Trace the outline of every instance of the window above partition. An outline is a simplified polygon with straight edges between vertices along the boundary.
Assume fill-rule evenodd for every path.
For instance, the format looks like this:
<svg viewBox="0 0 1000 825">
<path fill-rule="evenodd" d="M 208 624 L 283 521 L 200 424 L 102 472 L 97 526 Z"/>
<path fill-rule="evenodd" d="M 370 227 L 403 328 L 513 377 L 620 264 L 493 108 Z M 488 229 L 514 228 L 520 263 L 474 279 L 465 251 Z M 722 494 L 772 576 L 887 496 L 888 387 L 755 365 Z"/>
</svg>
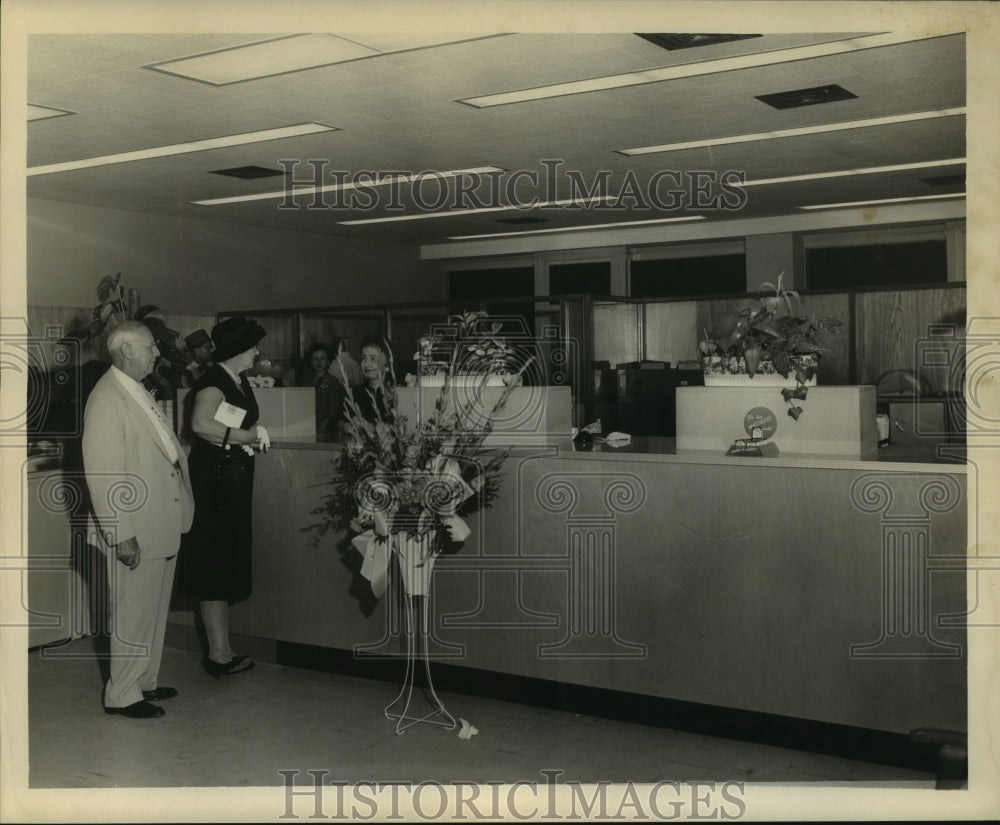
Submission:
<svg viewBox="0 0 1000 825">
<path fill-rule="evenodd" d="M 949 282 L 949 238 L 944 225 L 863 231 L 823 233 L 803 236 L 806 287 L 811 290 L 916 286 Z"/>
<path fill-rule="evenodd" d="M 629 255 L 629 296 L 635 298 L 667 298 L 724 295 L 746 292 L 746 243 L 742 240 L 699 244 L 679 244 L 670 246 L 632 249 Z"/>
</svg>

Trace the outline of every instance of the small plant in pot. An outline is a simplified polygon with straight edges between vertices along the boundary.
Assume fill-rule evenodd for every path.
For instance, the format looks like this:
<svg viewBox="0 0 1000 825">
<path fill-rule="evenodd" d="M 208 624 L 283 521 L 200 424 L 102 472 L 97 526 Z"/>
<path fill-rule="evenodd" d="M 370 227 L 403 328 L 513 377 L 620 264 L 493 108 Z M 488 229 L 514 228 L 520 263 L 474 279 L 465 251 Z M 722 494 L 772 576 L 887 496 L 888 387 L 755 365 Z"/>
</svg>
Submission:
<svg viewBox="0 0 1000 825">
<path fill-rule="evenodd" d="M 816 337 L 818 333 L 832 332 L 843 324 L 840 320 L 828 317 L 812 318 L 802 312 L 800 295 L 795 291 L 783 288 L 783 272 L 776 284 L 764 283 L 760 289 L 772 289 L 775 294 L 757 295 L 754 303 L 745 307 L 729 319 L 725 327 L 712 333 L 706 332 L 700 344 L 707 384 L 729 382 L 710 380 L 725 374 L 744 374 L 749 382 L 756 376 L 767 376 L 766 381 L 784 383 L 792 376 L 795 384 L 781 388 L 782 396 L 789 406 L 788 414 L 797 420 L 803 409 L 793 402 L 807 398 L 808 386 L 815 383 L 819 357 L 823 349 Z"/>
</svg>

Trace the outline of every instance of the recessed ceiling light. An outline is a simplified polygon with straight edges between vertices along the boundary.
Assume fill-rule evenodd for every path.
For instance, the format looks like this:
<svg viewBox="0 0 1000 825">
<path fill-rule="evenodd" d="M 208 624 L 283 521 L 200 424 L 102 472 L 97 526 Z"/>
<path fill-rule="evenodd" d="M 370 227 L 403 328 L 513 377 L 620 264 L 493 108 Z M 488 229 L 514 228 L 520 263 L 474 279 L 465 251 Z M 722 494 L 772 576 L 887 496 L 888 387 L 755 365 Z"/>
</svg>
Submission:
<svg viewBox="0 0 1000 825">
<path fill-rule="evenodd" d="M 231 135 L 116 154 L 27 168 L 27 176 L 53 173 L 182 154 L 300 136 L 328 131 L 340 131 L 336 128 L 317 123 L 308 123 L 254 132 Z"/>
<path fill-rule="evenodd" d="M 921 201 L 939 199 L 965 199 L 965 193 L 953 193 L 951 194 L 944 194 L 871 200 L 802 206 L 797 208 L 804 210 L 813 210 L 877 205 Z"/>
<path fill-rule="evenodd" d="M 921 181 L 927 185 L 932 186 L 941 186 L 960 185 L 964 186 L 966 182 L 966 174 L 960 174 L 936 176 L 927 178 L 922 178 Z"/>
<path fill-rule="evenodd" d="M 250 165 L 219 170 L 209 170 L 209 174 L 214 174 L 242 179 L 257 179 L 269 177 L 282 176 L 286 174 L 286 170 L 276 169 L 271 169 L 258 166 Z"/>
<path fill-rule="evenodd" d="M 783 110 L 852 99 L 858 99 L 856 95 L 836 84 L 828 85 L 755 96 L 755 98 L 776 109 Z"/>
<path fill-rule="evenodd" d="M 334 35 L 326 33 L 314 33 L 287 36 L 151 64 L 144 68 L 218 86 L 279 75 L 376 56 L 381 54 L 460 42 L 477 37 L 457 39 L 453 37 L 387 34 Z"/>
<path fill-rule="evenodd" d="M 773 184 L 794 182 L 861 175 L 902 171 L 953 165 L 964 164 L 966 158 L 955 158 L 945 160 L 910 163 L 851 169 L 828 172 L 786 176 L 763 179 L 749 180 L 745 182 L 733 181 L 728 185 L 746 187 Z"/>
<path fill-rule="evenodd" d="M 461 99 L 457 101 L 477 108 L 482 108 L 645 84 L 765 66 L 838 54 L 941 36 L 929 35 L 925 38 L 903 33 L 882 33 L 846 38 L 839 38 L 832 41 L 804 46 L 697 62 L 526 89 Z"/>
<path fill-rule="evenodd" d="M 681 217 L 612 223 L 596 224 L 582 226 L 528 230 L 517 232 L 509 232 L 456 236 L 450 236 L 448 240 L 462 240 L 485 239 L 527 235 L 540 234 L 546 234 L 612 228 L 630 227 L 635 226 L 700 220 L 704 220 L 704 216 L 684 216 Z"/>
<path fill-rule="evenodd" d="M 801 127 L 767 132 L 701 139 L 692 141 L 615 150 L 619 154 L 631 156 L 742 143 L 841 131 L 910 122 L 966 114 L 965 106 L 955 108 L 852 121 L 844 121 L 814 126 Z"/>
<path fill-rule="evenodd" d="M 531 216 L 526 216 L 524 217 L 504 218 L 498 219 L 494 222 L 510 225 L 525 225 L 537 223 L 550 222 L 550 220 Z"/>
<path fill-rule="evenodd" d="M 667 50 L 675 50 L 699 47 L 734 41 L 761 37 L 761 34 L 723 34 L 715 33 L 695 34 L 653 33 L 637 33 L 639 37 L 647 40 Z"/>
<path fill-rule="evenodd" d="M 28 122 L 59 117 L 67 115 L 76 114 L 76 112 L 49 107 L 28 103 L 27 106 L 27 118 Z"/>
<path fill-rule="evenodd" d="M 462 175 L 474 175 L 505 171 L 497 167 L 479 167 L 466 169 L 439 171 L 403 175 L 395 174 L 379 178 L 360 180 L 353 182 L 342 182 L 319 186 L 310 186 L 298 185 L 292 182 L 291 186 L 281 190 L 237 196 L 198 200 L 188 202 L 194 205 L 211 206 L 253 201 L 291 198 L 327 192 L 348 191 L 359 188 L 366 189 L 376 187 L 410 183 L 428 176 L 435 178 L 450 178 Z M 377 222 L 385 220 L 404 220 L 413 218 L 426 217 L 424 214 L 385 219 L 370 219 L 366 221 L 348 222 L 353 223 Z"/>
</svg>

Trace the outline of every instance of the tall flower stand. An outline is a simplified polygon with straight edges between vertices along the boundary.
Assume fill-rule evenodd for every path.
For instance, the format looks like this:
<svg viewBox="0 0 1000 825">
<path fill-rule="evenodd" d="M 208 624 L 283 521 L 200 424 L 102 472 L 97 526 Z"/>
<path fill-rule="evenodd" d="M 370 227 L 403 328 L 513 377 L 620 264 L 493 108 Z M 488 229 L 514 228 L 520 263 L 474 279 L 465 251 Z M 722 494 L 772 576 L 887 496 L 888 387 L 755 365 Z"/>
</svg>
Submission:
<svg viewBox="0 0 1000 825">
<path fill-rule="evenodd" d="M 430 671 L 428 640 L 430 636 L 430 581 L 435 555 L 432 551 L 433 536 L 398 533 L 392 536 L 394 554 L 400 572 L 404 590 L 404 631 L 406 643 L 406 667 L 402 685 L 396 697 L 383 711 L 387 719 L 396 720 L 395 733 L 401 734 L 414 725 L 424 723 L 451 729 L 457 728 L 457 721 L 446 709 L 435 691 Z M 431 710 L 422 716 L 413 706 L 415 686 Z M 414 682 L 421 663 L 426 685 L 419 688 Z"/>
</svg>

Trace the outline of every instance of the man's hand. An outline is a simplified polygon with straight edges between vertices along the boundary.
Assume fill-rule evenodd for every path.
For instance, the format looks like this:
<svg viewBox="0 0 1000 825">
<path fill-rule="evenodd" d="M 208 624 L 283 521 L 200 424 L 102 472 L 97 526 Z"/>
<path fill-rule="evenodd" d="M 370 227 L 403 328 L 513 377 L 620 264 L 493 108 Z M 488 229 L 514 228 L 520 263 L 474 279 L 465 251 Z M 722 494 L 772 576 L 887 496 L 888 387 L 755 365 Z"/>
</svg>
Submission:
<svg viewBox="0 0 1000 825">
<path fill-rule="evenodd" d="M 133 570 L 140 564 L 140 549 L 137 541 L 134 537 L 121 542 L 116 545 L 116 553 L 118 560 Z"/>
</svg>

